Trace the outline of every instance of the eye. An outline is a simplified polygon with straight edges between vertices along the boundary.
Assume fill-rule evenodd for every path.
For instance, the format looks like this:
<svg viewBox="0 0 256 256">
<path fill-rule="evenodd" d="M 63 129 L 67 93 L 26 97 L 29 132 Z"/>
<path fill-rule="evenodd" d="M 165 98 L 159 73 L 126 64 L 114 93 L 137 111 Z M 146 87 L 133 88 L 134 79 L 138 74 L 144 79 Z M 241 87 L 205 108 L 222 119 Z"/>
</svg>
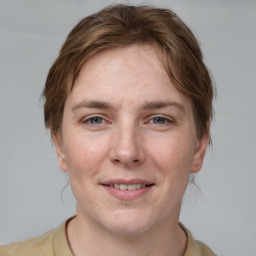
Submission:
<svg viewBox="0 0 256 256">
<path fill-rule="evenodd" d="M 91 115 L 86 117 L 81 120 L 81 124 L 87 129 L 99 130 L 104 129 L 111 123 L 104 118 L 100 116 L 97 115 L 93 116 Z"/>
<path fill-rule="evenodd" d="M 166 118 L 160 117 L 156 117 L 154 118 L 150 121 L 154 124 L 165 124 L 168 120 Z"/>
<path fill-rule="evenodd" d="M 104 121 L 104 119 L 100 117 L 96 116 L 91 118 L 90 118 L 86 120 L 89 124 L 97 124 L 95 125 L 99 124 L 102 124 Z"/>
<path fill-rule="evenodd" d="M 159 125 L 165 125 L 170 123 L 173 122 L 173 121 L 164 117 L 158 116 L 157 116 L 153 118 L 149 121 L 149 123 Z"/>
</svg>

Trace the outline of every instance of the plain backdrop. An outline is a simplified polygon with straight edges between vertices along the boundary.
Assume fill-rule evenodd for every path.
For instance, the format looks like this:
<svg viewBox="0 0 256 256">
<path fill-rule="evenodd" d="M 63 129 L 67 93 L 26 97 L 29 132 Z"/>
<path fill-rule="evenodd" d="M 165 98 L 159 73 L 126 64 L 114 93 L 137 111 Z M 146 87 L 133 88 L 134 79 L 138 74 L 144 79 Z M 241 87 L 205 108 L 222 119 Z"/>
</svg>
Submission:
<svg viewBox="0 0 256 256">
<path fill-rule="evenodd" d="M 163 0 L 142 2 L 138 1 L 120 1 L 86 0 L 43 0 L 0 0 L 0 244 L 26 239 L 58 226 L 67 218 L 75 214 L 75 203 L 68 186 L 63 190 L 68 178 L 58 167 L 54 149 L 50 140 L 49 133 L 45 130 L 43 120 L 43 102 L 40 97 L 47 73 L 68 33 L 79 20 L 111 3 L 123 3 L 134 4 L 145 3 L 173 9 L 189 26 L 200 41 L 206 62 L 215 80 L 218 90 L 218 96 L 215 102 L 215 119 L 212 126 L 213 148 L 208 150 L 203 169 L 195 178 L 201 192 L 193 186 L 189 186 L 182 207 L 181 220 L 192 232 L 196 238 L 205 242 L 219 255 L 246 256 L 256 256 L 255 242 L 256 238 L 256 181 L 256 85 L 255 81 L 256 67 L 256 1 L 231 1 L 181 0 L 171 1 Z"/>
</svg>

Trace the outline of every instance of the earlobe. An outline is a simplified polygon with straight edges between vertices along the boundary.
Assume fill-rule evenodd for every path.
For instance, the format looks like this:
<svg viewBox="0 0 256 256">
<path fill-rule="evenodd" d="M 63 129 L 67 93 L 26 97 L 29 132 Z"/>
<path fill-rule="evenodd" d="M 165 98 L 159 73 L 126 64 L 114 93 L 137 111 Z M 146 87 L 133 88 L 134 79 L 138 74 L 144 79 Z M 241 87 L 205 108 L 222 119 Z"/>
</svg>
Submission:
<svg viewBox="0 0 256 256">
<path fill-rule="evenodd" d="M 193 158 L 192 166 L 191 171 L 191 173 L 195 173 L 199 172 L 202 166 L 203 162 L 207 147 L 208 147 L 209 141 L 209 128 L 207 128 L 207 130 L 200 140 L 198 140 L 195 150 Z"/>
<path fill-rule="evenodd" d="M 65 172 L 67 172 L 67 168 L 65 155 L 64 155 L 62 142 L 60 136 L 61 135 L 56 134 L 52 134 L 52 136 L 55 146 L 58 162 L 60 168 Z"/>
</svg>

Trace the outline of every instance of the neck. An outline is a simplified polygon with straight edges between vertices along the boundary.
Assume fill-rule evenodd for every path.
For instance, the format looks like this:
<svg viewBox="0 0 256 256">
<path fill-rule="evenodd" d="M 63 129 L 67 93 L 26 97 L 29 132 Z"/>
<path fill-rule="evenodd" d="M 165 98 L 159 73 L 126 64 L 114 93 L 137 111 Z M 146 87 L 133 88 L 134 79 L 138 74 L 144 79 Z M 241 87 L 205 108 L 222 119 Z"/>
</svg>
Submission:
<svg viewBox="0 0 256 256">
<path fill-rule="evenodd" d="M 184 255 L 187 237 L 185 233 L 178 224 L 178 219 L 175 221 L 168 220 L 157 227 L 147 231 L 142 234 L 131 235 L 117 234 L 104 229 L 93 223 L 85 219 L 79 214 L 69 222 L 67 228 L 67 236 L 71 250 L 74 256 L 82 256 L 87 255 L 94 256 L 98 255 L 113 256 L 117 256 L 121 255 L 126 256 L 151 256 L 155 255 L 162 256 L 180 256 Z"/>
</svg>

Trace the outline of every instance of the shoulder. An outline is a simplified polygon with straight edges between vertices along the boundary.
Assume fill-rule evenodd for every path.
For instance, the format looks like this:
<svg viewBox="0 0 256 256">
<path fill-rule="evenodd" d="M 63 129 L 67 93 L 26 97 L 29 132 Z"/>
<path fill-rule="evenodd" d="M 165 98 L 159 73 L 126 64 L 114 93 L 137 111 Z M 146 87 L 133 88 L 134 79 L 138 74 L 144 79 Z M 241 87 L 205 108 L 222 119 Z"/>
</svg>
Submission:
<svg viewBox="0 0 256 256">
<path fill-rule="evenodd" d="M 66 226 L 69 220 L 67 220 L 59 227 L 41 235 L 37 237 L 24 241 L 8 244 L 10 245 L 4 245 L 0 246 L 0 255 L 3 256 L 61 256 L 72 256 L 72 254 L 68 244 L 68 241 L 66 235 Z"/>
<path fill-rule="evenodd" d="M 216 254 L 205 244 L 200 241 L 196 240 L 195 241 L 195 247 L 198 252 L 199 253 L 201 253 L 198 255 L 207 256 L 216 256 Z"/>
<path fill-rule="evenodd" d="M 190 231 L 186 228 L 185 228 L 183 224 L 179 223 L 180 227 L 184 230 L 187 236 L 187 247 L 184 256 L 195 256 L 193 255 L 202 256 L 216 256 L 216 254 L 205 244 L 200 241 L 195 240 L 192 235 Z"/>
<path fill-rule="evenodd" d="M 49 255 L 47 256 L 53 255 L 53 238 L 55 230 L 51 230 L 44 234 L 34 238 L 24 241 L 22 241 L 0 246 L 0 255 L 7 256 L 29 256 L 36 255 L 40 256 Z"/>
</svg>

